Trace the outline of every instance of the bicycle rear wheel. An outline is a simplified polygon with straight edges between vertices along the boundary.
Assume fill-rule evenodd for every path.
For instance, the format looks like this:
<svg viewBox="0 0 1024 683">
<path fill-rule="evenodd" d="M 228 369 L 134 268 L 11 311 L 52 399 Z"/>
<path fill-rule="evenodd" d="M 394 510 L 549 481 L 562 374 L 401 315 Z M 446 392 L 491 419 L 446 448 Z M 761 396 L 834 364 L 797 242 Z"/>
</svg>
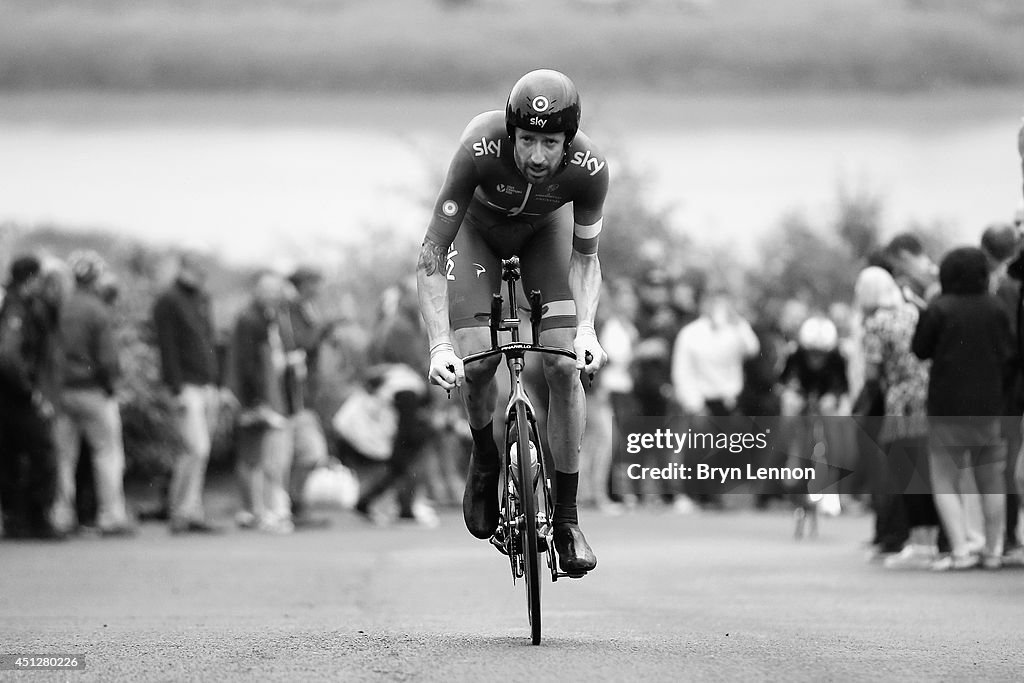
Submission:
<svg viewBox="0 0 1024 683">
<path fill-rule="evenodd" d="M 531 630 L 532 644 L 539 645 L 541 638 L 541 561 L 538 546 L 537 521 L 537 501 L 536 490 L 533 474 L 532 459 L 529 436 L 530 429 L 525 406 L 518 403 L 515 414 L 516 422 L 519 477 L 519 490 L 523 521 L 520 537 L 525 541 L 522 545 L 524 560 L 524 575 L 526 580 L 528 613 Z"/>
</svg>

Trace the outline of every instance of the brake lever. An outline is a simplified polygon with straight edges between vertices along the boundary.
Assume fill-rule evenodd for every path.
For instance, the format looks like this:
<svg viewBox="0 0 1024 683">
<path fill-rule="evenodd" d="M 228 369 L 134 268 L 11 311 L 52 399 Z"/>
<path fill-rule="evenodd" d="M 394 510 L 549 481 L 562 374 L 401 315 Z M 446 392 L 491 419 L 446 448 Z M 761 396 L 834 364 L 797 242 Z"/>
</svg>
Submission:
<svg viewBox="0 0 1024 683">
<path fill-rule="evenodd" d="M 585 365 L 589 365 L 593 360 L 593 355 L 590 351 L 586 351 L 584 357 Z M 587 373 L 589 382 L 587 387 L 591 389 L 595 375 L 594 372 Z"/>
<path fill-rule="evenodd" d="M 455 366 L 450 364 L 446 366 L 449 371 L 453 373 L 455 373 Z M 450 389 L 446 389 L 447 400 L 451 400 L 451 391 Z"/>
</svg>

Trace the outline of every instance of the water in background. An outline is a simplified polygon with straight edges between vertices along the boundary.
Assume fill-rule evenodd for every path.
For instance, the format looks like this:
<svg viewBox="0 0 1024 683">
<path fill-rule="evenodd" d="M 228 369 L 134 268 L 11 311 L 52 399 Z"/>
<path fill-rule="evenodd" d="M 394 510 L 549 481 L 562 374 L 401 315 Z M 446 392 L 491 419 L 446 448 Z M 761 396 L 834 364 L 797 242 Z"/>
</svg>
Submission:
<svg viewBox="0 0 1024 683">
<path fill-rule="evenodd" d="M 212 248 L 237 261 L 285 262 L 303 258 L 329 259 L 368 230 L 387 230 L 417 242 L 460 130 L 475 113 L 494 105 L 483 98 L 353 97 L 104 96 L 40 94 L 5 96 L 0 107 L 0 220 L 111 229 L 162 243 Z M 749 255 L 756 240 L 785 213 L 799 209 L 815 220 L 828 220 L 840 184 L 883 197 L 886 228 L 893 232 L 913 221 L 942 221 L 966 241 L 974 241 L 987 221 L 1008 218 L 1021 200 L 1021 169 L 1016 150 L 1016 132 L 1024 107 L 1016 93 L 879 99 L 871 96 L 685 99 L 622 94 L 607 96 L 585 112 L 585 128 L 602 144 L 614 162 L 649 174 L 648 198 L 657 206 L 669 205 L 678 228 L 706 241 L 736 244 Z"/>
</svg>

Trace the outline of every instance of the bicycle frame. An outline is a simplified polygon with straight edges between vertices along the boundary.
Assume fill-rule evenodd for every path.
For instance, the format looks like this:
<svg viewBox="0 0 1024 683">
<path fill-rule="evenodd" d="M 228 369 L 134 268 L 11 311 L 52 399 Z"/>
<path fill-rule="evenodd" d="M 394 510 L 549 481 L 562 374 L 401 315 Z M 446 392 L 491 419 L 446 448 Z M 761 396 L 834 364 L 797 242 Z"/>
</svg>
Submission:
<svg viewBox="0 0 1024 683">
<path fill-rule="evenodd" d="M 491 349 L 463 357 L 464 365 L 500 355 L 505 357 L 511 383 L 509 399 L 505 408 L 505 462 L 500 526 L 491 542 L 509 557 L 514 582 L 520 578 L 526 578 L 528 606 L 534 644 L 540 643 L 540 593 L 538 555 L 544 551 L 552 581 L 572 575 L 559 571 L 553 547 L 551 521 L 553 506 L 550 481 L 537 427 L 536 414 L 522 381 L 526 353 L 535 353 L 564 356 L 576 360 L 575 352 L 564 349 L 539 345 L 539 337 L 542 312 L 539 290 L 530 291 L 530 318 L 533 342 L 523 342 L 520 337 L 520 321 L 516 299 L 516 282 L 521 279 L 519 257 L 502 260 L 502 280 L 507 283 L 509 318 L 503 318 L 503 299 L 499 293 L 493 294 L 489 318 Z M 538 467 L 539 492 L 534 477 L 530 445 L 535 448 Z M 501 345 L 498 338 L 499 332 L 510 332 L 512 341 Z M 513 444 L 517 450 L 516 463 L 512 462 Z"/>
</svg>

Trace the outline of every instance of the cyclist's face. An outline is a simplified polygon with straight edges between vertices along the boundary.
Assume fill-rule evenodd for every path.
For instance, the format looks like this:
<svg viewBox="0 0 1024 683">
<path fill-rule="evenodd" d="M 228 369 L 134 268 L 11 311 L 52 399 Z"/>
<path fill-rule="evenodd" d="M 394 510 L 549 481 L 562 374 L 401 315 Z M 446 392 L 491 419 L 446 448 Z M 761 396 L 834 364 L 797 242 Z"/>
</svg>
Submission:
<svg viewBox="0 0 1024 683">
<path fill-rule="evenodd" d="M 565 136 L 565 132 L 551 133 L 540 133 L 516 128 L 515 134 L 515 161 L 518 168 L 530 183 L 541 183 L 552 177 L 558 170 L 563 156 Z"/>
</svg>

